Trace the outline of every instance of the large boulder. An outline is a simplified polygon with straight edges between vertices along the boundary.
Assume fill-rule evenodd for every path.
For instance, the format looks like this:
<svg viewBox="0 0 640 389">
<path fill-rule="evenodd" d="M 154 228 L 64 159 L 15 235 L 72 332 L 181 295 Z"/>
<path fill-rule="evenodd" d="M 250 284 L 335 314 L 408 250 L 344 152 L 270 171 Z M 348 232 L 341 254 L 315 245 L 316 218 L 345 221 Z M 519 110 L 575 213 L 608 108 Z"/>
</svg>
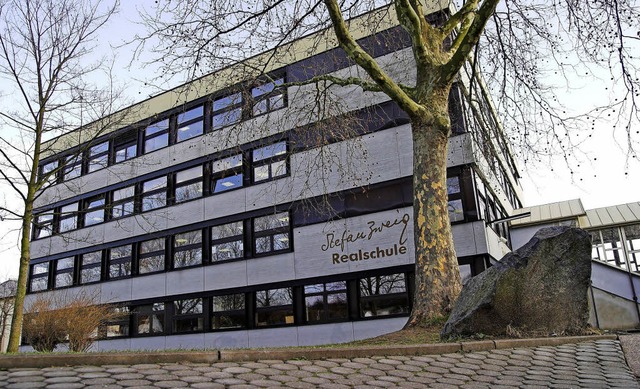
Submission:
<svg viewBox="0 0 640 389">
<path fill-rule="evenodd" d="M 501 261 L 484 272 L 474 277 L 465 285 L 440 336 L 484 334 L 489 335 L 513 335 L 518 333 L 527 335 L 570 334 L 581 334 L 588 326 L 588 304 L 587 295 L 591 274 L 591 243 L 589 234 L 581 229 L 566 227 L 551 227 L 540 229 L 526 245 L 504 257 Z"/>
</svg>

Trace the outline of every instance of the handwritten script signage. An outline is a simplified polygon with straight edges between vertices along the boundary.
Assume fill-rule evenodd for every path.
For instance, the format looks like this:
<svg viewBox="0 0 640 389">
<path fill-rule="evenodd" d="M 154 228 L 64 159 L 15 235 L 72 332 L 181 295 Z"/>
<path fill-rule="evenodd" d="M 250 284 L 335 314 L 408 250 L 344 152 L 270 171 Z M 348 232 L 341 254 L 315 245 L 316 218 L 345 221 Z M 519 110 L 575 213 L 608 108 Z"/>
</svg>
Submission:
<svg viewBox="0 0 640 389">
<path fill-rule="evenodd" d="M 407 245 L 407 229 L 410 220 L 410 216 L 407 212 L 393 219 L 379 221 L 375 220 L 368 221 L 364 229 L 357 231 L 351 230 L 347 228 L 343 230 L 332 231 L 325 234 L 325 241 L 321 247 L 322 251 L 331 253 L 332 264 L 337 264 L 346 263 L 350 261 L 358 261 L 383 258 L 406 254 L 408 252 Z M 388 234 L 395 234 L 397 237 L 397 242 L 392 245 L 384 246 L 374 245 L 384 236 Z M 365 248 L 349 252 L 346 244 L 360 242 Z"/>
</svg>

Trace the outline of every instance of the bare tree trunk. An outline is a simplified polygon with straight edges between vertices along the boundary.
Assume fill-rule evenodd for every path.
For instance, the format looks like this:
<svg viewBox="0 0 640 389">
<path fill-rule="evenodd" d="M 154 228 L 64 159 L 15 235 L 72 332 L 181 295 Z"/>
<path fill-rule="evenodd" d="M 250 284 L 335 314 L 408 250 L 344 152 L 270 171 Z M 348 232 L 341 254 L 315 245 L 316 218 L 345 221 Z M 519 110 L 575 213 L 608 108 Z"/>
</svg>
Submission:
<svg viewBox="0 0 640 389">
<path fill-rule="evenodd" d="M 447 151 L 450 129 L 448 117 L 444 118 L 447 112 L 446 100 L 434 99 L 434 101 L 440 100 L 440 108 L 432 106 L 432 109 L 445 115 L 433 115 L 437 119 L 426 122 L 417 118 L 412 119 L 413 151 L 414 237 L 416 262 L 414 299 L 412 312 L 406 327 L 420 326 L 447 315 L 461 290 L 461 282 L 448 213 L 447 176 Z"/>
<path fill-rule="evenodd" d="M 20 251 L 19 276 L 18 276 L 15 299 L 7 352 L 13 353 L 17 352 L 20 344 L 22 323 L 24 307 L 24 303 L 27 287 L 27 281 L 29 272 L 30 252 L 30 239 L 31 224 L 33 216 L 33 200 L 35 193 L 35 185 L 33 184 L 28 186 L 27 200 L 25 203 L 25 210 L 22 222 L 21 234 Z M 31 173 L 35 178 L 35 172 L 37 169 Z M 39 146 L 37 149 L 39 155 Z M 38 161 L 37 157 L 34 161 Z"/>
</svg>

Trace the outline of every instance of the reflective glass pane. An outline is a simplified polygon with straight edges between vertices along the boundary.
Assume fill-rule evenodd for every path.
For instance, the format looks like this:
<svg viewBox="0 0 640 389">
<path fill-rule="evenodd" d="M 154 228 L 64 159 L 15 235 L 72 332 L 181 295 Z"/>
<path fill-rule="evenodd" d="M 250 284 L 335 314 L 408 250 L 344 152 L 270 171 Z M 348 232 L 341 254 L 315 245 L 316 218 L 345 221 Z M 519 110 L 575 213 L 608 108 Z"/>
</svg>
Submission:
<svg viewBox="0 0 640 389">
<path fill-rule="evenodd" d="M 276 156 L 286 154 L 286 142 L 281 142 L 259 148 L 254 150 L 252 154 L 253 161 L 255 162 Z"/>
<path fill-rule="evenodd" d="M 203 106 L 198 106 L 178 115 L 177 120 L 179 124 L 187 121 L 195 119 L 202 116 L 204 111 Z"/>
<path fill-rule="evenodd" d="M 180 142 L 194 137 L 203 134 L 203 121 L 199 121 L 192 123 L 185 126 L 179 127 L 177 131 L 177 141 Z"/>
</svg>

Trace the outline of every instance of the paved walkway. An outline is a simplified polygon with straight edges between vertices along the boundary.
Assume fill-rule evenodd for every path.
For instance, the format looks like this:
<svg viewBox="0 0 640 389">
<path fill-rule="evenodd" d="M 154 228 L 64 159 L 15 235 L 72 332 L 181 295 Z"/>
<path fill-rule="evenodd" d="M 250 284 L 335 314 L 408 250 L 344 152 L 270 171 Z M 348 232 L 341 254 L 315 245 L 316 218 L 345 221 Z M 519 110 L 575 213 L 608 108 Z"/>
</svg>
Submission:
<svg viewBox="0 0 640 389">
<path fill-rule="evenodd" d="M 626 361 L 619 340 L 599 340 L 590 342 L 549 347 L 523 348 L 424 356 L 381 357 L 315 360 L 264 360 L 256 362 L 219 362 L 211 364 L 154 364 L 56 367 L 37 369 L 11 369 L 0 372 L 0 388 L 100 388 L 105 389 L 126 388 L 253 388 L 262 387 L 283 388 L 371 388 L 380 387 L 431 388 L 569 388 L 640 388 Z"/>
</svg>

